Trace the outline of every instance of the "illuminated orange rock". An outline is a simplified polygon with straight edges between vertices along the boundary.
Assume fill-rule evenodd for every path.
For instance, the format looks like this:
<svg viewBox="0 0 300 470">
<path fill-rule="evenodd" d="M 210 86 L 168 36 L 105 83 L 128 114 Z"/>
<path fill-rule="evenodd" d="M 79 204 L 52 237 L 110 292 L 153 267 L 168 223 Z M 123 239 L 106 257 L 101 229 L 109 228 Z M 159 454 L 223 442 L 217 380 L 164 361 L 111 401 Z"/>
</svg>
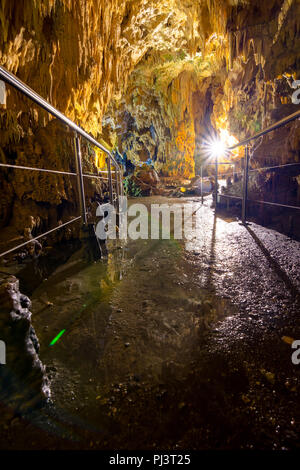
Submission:
<svg viewBox="0 0 300 470">
<path fill-rule="evenodd" d="M 212 128 L 225 130 L 238 139 L 254 133 L 295 109 L 292 103 L 292 80 L 300 78 L 299 61 L 300 2 L 276 0 L 251 2 L 222 0 L 164 0 L 160 2 L 153 0 L 54 0 L 36 1 L 2 0 L 0 4 L 0 63 L 23 80 L 60 110 L 98 138 L 102 136 L 111 148 L 117 147 L 135 163 L 151 158 L 157 171 L 170 176 L 192 177 L 195 173 L 195 159 L 201 160 L 201 143 Z M 71 136 L 45 113 L 7 86 L 7 104 L 0 109 L 1 162 L 68 170 L 75 170 Z M 18 227 L 34 218 L 35 224 L 54 225 L 61 213 L 68 215 L 76 210 L 77 195 L 74 180 L 53 175 L 14 173 L 10 170 L 2 170 L 1 187 L 3 194 L 0 205 L 0 214 L 3 226 L 13 221 Z M 298 151 L 299 131 L 295 122 L 284 139 L 285 144 L 274 160 L 291 161 Z M 83 153 L 85 170 L 91 172 L 105 168 L 105 155 L 86 146 Z M 87 198 L 97 190 L 96 182 L 86 181 Z M 272 158 L 257 152 L 258 160 Z M 265 141 L 264 150 L 272 149 Z M 235 158 L 242 157 L 242 150 Z"/>
</svg>

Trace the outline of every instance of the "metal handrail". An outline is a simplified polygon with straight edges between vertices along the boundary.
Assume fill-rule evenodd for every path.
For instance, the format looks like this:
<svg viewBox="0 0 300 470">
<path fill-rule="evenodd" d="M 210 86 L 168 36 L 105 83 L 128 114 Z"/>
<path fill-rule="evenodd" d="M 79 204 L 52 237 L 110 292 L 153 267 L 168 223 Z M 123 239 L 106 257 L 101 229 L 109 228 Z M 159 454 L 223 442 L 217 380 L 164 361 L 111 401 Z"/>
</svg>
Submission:
<svg viewBox="0 0 300 470">
<path fill-rule="evenodd" d="M 244 171 L 243 186 L 242 209 L 242 223 L 246 223 L 247 202 L 248 198 L 248 189 L 249 167 L 250 154 L 248 144 L 252 141 L 257 139 L 273 131 L 278 129 L 299 118 L 300 118 L 300 109 L 293 114 L 289 115 L 266 128 L 250 137 L 245 139 L 230 147 L 226 150 L 231 151 L 241 146 L 245 146 L 245 158 Z M 216 165 L 216 208 L 217 206 L 217 198 L 218 194 L 217 181 L 217 162 Z M 272 204 L 275 205 L 275 203 Z"/>
<path fill-rule="evenodd" d="M 86 224 L 87 222 L 87 213 L 85 205 L 85 195 L 84 190 L 83 177 L 94 178 L 99 178 L 108 180 L 111 196 L 111 203 L 114 204 L 115 200 L 113 196 L 113 181 L 116 181 L 116 202 L 119 210 L 119 192 L 123 193 L 123 188 L 121 170 L 118 164 L 108 149 L 101 144 L 80 127 L 55 108 L 28 86 L 5 68 L 0 65 L 0 78 L 23 94 L 57 119 L 74 131 L 75 135 L 74 141 L 75 153 L 76 173 L 71 172 L 13 165 L 0 163 L 0 167 L 6 167 L 25 170 L 37 171 L 67 175 L 77 176 L 77 180 L 79 195 L 79 202 L 81 215 L 42 234 L 30 240 L 0 254 L 0 258 L 61 228 L 80 219 Z M 108 173 L 108 178 L 104 178 L 98 175 L 87 174 L 83 174 L 80 143 L 79 136 L 83 137 L 89 142 L 107 154 L 107 159 L 108 171 L 103 173 Z M 111 169 L 111 161 L 116 169 L 114 170 Z M 115 178 L 111 177 L 114 172 Z M 117 177 L 120 176 L 119 183 Z M 120 188 L 117 186 L 120 182 Z"/>
<path fill-rule="evenodd" d="M 248 196 L 248 186 L 249 172 L 253 172 L 263 170 L 270 170 L 287 166 L 297 165 L 300 163 L 292 163 L 284 165 L 254 169 L 249 169 L 250 154 L 248 146 L 250 142 L 259 138 L 275 130 L 284 126 L 300 117 L 300 109 L 294 113 L 287 116 L 250 137 L 246 138 L 231 146 L 226 148 L 225 152 L 229 153 L 238 147 L 245 146 L 245 157 L 243 185 L 243 196 L 239 197 L 223 194 L 220 196 L 231 198 L 242 199 L 242 222 L 246 224 L 246 216 Z M 218 191 L 218 164 L 225 164 L 222 162 L 218 163 L 218 158 L 216 157 L 214 162 L 209 164 L 215 165 L 215 188 L 214 192 L 215 198 L 215 207 L 217 211 Z M 250 201 L 253 202 L 268 204 L 275 206 L 280 206 L 295 209 L 300 209 L 300 207 L 280 204 L 276 203 L 270 203 L 266 201 Z M 202 166 L 201 168 L 201 189 L 202 201 L 203 203 L 202 184 L 203 179 L 202 174 Z M 239 174 L 243 172 L 233 172 Z M 226 176 L 225 172 L 222 176 Z"/>
<path fill-rule="evenodd" d="M 298 118 L 300 118 L 300 110 L 299 110 L 292 114 L 291 114 L 271 125 L 265 129 L 259 132 L 248 138 L 247 138 L 228 148 L 229 151 L 233 150 L 238 147 L 246 145 L 253 140 L 255 140 L 281 127 Z"/>
<path fill-rule="evenodd" d="M 95 139 L 89 135 L 89 134 L 59 111 L 33 90 L 13 74 L 5 69 L 4 67 L 0 66 L 0 77 L 1 79 L 15 88 L 48 112 L 48 113 L 52 115 L 65 124 L 75 132 L 83 137 L 93 145 L 94 145 L 106 153 L 117 169 L 120 171 L 120 167 L 108 149 L 107 149 Z"/>
<path fill-rule="evenodd" d="M 260 200 L 248 199 L 248 202 L 260 204 L 272 205 L 273 206 L 286 208 L 291 209 L 295 209 L 300 210 L 300 206 L 289 205 L 285 204 L 277 203 L 268 201 Z M 241 196 L 237 196 L 230 194 L 224 193 L 222 193 L 218 195 L 221 199 L 221 197 L 228 198 L 232 198 L 241 200 L 244 198 Z"/>
<path fill-rule="evenodd" d="M 123 193 L 121 174 L 121 169 L 113 156 L 109 150 L 80 127 L 55 108 L 43 98 L 13 74 L 0 65 L 0 78 L 23 94 L 60 121 L 74 131 L 75 135 L 74 143 L 75 151 L 76 175 L 77 175 L 81 214 L 84 224 L 87 223 L 86 217 L 85 200 L 83 181 L 83 176 L 87 176 L 82 173 L 81 151 L 79 137 L 80 136 L 84 138 L 89 142 L 107 154 L 108 174 L 108 180 L 111 191 L 111 202 L 114 202 L 112 197 L 113 189 L 113 184 L 111 166 L 111 162 L 114 164 L 116 180 L 117 205 L 119 205 L 119 193 Z M 118 173 L 120 176 L 120 189 L 118 186 Z"/>
<path fill-rule="evenodd" d="M 36 171 L 49 173 L 62 175 L 71 176 L 77 176 L 77 173 L 58 170 L 47 169 L 35 167 L 30 167 L 12 164 L 8 164 L 0 163 L 0 167 L 7 168 L 26 170 L 32 171 Z M 89 174 L 83 173 L 82 176 L 88 178 L 94 178 L 103 180 L 107 180 L 109 179 L 104 177 L 97 174 Z M 99 171 L 99 173 L 108 173 L 105 171 Z M 112 177 L 112 181 L 116 181 L 116 179 Z"/>
<path fill-rule="evenodd" d="M 53 232 L 81 219 L 81 216 L 78 216 L 54 228 L 35 237 L 6 251 L 1 253 L 0 257 L 2 257 L 11 253 L 29 244 L 33 243 L 37 240 L 42 238 L 48 235 Z"/>
</svg>

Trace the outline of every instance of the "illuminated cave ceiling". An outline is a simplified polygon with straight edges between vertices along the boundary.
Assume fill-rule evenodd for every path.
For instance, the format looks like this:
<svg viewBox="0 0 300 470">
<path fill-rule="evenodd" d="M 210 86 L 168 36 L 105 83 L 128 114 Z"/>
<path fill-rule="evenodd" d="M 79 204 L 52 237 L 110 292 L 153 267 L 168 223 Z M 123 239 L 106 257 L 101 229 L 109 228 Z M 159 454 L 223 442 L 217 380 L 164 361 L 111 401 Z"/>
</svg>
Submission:
<svg viewBox="0 0 300 470">
<path fill-rule="evenodd" d="M 201 156 L 201 148 L 204 138 L 212 132 L 212 127 L 239 138 L 252 134 L 271 123 L 274 119 L 295 111 L 295 106 L 291 102 L 291 82 L 299 76 L 300 26 L 300 2 L 291 0 L 279 1 L 274 0 L 269 2 L 249 1 L 180 1 L 166 2 L 160 11 L 161 17 L 151 33 L 147 35 L 152 16 L 146 16 L 149 22 L 144 28 L 145 43 L 141 40 L 140 50 L 146 52 L 139 60 L 130 76 L 124 93 L 112 100 L 103 121 L 106 137 L 133 161 L 153 159 L 157 168 L 167 175 L 192 176 Z M 275 155 L 282 160 L 294 155 L 299 139 L 299 132 L 293 145 L 286 145 L 285 151 Z"/>
<path fill-rule="evenodd" d="M 168 175 L 192 176 L 194 172 L 194 156 L 199 154 L 203 137 L 213 128 L 226 130 L 237 138 L 259 129 L 273 120 L 297 109 L 291 102 L 291 78 L 300 78 L 300 0 L 166 0 L 158 2 L 150 0 L 0 0 L 0 63 L 13 72 L 64 113 L 98 138 L 103 134 L 106 141 L 133 160 L 153 159 L 157 169 Z M 64 169 L 72 168 L 73 157 L 68 147 L 64 147 L 65 134 L 47 116 L 14 91 L 8 89 L 7 104 L 0 112 L 1 159 L 8 162 Z M 24 175 L 3 181 L 4 198 L 0 206 L 0 211 L 6 220 L 17 220 L 26 199 L 32 213 L 41 215 L 42 209 L 35 205 L 45 202 L 55 206 L 74 199 L 74 187 L 55 176 L 37 175 Z M 287 161 L 299 146 L 300 138 L 296 121 L 291 128 L 291 138 L 287 139 L 276 155 L 277 159 Z M 93 163 L 92 159 L 89 164 L 92 171 Z M 24 226 L 23 220 L 17 223 Z"/>
</svg>

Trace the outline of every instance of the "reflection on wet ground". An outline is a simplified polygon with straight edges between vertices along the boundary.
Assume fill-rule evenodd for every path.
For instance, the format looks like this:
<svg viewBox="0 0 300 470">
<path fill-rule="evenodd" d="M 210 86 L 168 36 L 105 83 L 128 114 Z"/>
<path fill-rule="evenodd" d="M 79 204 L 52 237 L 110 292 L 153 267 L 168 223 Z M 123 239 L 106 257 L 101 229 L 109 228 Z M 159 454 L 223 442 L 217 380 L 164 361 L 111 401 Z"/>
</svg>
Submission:
<svg viewBox="0 0 300 470">
<path fill-rule="evenodd" d="M 253 225 L 247 230 L 236 221 L 215 216 L 207 197 L 203 206 L 198 198 L 174 200 L 157 197 L 138 200 L 143 203 L 195 203 L 194 223 L 198 224 L 196 232 L 188 232 L 185 240 L 130 240 L 112 243 L 107 261 L 86 265 L 77 252 L 36 289 L 33 295 L 33 322 L 41 344 L 41 359 L 46 364 L 52 380 L 53 405 L 30 425 L 33 434 L 39 425 L 46 434 L 42 446 L 53 448 L 260 448 L 297 447 L 299 380 L 299 369 L 290 362 L 291 348 L 280 339 L 283 335 L 300 339 L 300 332 L 296 320 L 298 311 L 297 288 L 299 284 L 299 244 L 278 233 Z M 50 347 L 50 342 L 60 333 L 62 337 Z M 293 289 L 287 289 L 287 281 L 291 276 Z M 283 276 L 274 268 L 274 264 L 280 266 Z M 36 446 L 40 445 L 38 438 L 33 438 Z"/>
</svg>

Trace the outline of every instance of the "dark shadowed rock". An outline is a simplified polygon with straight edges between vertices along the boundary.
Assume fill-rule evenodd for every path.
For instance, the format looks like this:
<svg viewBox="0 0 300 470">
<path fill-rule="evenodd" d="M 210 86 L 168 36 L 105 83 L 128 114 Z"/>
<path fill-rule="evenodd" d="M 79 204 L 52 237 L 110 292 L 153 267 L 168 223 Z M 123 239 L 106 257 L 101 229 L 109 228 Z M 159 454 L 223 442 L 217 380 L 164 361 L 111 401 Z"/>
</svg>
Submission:
<svg viewBox="0 0 300 470">
<path fill-rule="evenodd" d="M 31 323 L 31 313 L 29 310 L 31 303 L 28 297 L 20 293 L 18 279 L 11 275 L 1 274 L 0 281 L 0 334 L 1 340 L 5 342 L 6 348 L 6 363 L 0 366 L 0 401 L 14 410 L 14 411 L 23 413 L 39 406 L 50 397 L 49 381 L 46 375 L 45 368 L 40 360 L 38 356 L 39 348 L 39 342 L 34 329 Z"/>
</svg>

